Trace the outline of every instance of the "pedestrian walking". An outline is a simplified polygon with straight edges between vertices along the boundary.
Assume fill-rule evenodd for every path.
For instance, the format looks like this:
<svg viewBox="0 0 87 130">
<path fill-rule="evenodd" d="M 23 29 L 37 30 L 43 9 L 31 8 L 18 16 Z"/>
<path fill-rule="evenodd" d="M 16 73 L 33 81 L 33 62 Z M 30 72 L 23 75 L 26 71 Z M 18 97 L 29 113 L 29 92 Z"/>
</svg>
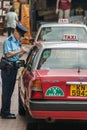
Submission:
<svg viewBox="0 0 87 130">
<path fill-rule="evenodd" d="M 7 30 L 8 34 L 9 37 L 12 33 L 13 33 L 15 28 L 16 28 L 16 24 L 18 21 L 18 17 L 16 13 L 14 8 L 12 7 L 11 7 L 9 12 L 7 13 L 5 17 Z"/>
<path fill-rule="evenodd" d="M 69 18 L 70 14 L 71 4 L 72 0 L 57 0 L 56 3 L 56 14 L 58 14 L 58 18 Z"/>
<path fill-rule="evenodd" d="M 24 35 L 27 31 L 27 29 L 22 26 L 23 25 L 17 24 L 15 29 L 13 35 L 9 36 L 11 37 L 6 38 L 3 44 L 3 54 L 5 58 L 6 56 L 6 60 L 7 59 L 9 63 L 9 67 L 4 68 L 6 69 L 1 69 L 1 73 L 2 85 L 2 102 L 1 113 L 1 117 L 5 119 L 16 119 L 16 118 L 15 114 L 11 114 L 10 110 L 11 102 L 11 98 L 13 93 L 16 80 L 17 72 L 18 70 L 17 61 L 19 61 L 20 56 L 26 52 L 25 48 L 23 46 L 22 48 L 21 41 L 20 43 L 22 37 L 24 37 Z"/>
</svg>

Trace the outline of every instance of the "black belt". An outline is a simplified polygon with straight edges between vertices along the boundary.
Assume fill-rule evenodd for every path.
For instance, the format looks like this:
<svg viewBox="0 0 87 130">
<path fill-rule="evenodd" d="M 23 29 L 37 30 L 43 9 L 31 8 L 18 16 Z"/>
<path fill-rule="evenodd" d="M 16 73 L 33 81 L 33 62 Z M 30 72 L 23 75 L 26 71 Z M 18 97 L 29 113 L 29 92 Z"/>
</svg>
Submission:
<svg viewBox="0 0 87 130">
<path fill-rule="evenodd" d="M 14 62 L 10 61 L 8 62 L 13 65 L 13 67 L 17 68 L 24 67 L 25 63 L 24 60 L 18 60 Z"/>
<path fill-rule="evenodd" d="M 16 60 L 15 62 L 13 61 L 8 61 L 10 66 L 11 65 L 14 67 L 16 67 Z"/>
</svg>

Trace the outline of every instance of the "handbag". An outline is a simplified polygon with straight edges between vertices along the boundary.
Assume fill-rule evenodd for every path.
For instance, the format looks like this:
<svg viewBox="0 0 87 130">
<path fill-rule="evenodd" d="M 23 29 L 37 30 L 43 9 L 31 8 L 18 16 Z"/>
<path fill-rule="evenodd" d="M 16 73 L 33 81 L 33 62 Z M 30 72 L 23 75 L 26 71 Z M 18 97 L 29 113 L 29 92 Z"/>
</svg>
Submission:
<svg viewBox="0 0 87 130">
<path fill-rule="evenodd" d="M 1 57 L 0 64 L 0 69 L 5 69 L 9 68 L 9 69 L 13 67 L 12 63 L 8 61 L 9 60 L 5 57 Z"/>
</svg>

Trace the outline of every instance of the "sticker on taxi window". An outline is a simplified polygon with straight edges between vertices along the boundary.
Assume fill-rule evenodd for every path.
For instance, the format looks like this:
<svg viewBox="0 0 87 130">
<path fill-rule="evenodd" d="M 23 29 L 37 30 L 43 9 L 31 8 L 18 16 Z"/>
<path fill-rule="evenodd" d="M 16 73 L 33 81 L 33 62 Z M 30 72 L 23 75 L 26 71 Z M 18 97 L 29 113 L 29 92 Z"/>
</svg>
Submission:
<svg viewBox="0 0 87 130">
<path fill-rule="evenodd" d="M 45 52 L 44 50 L 43 57 L 43 58 L 47 58 L 50 57 L 51 53 L 51 51 L 50 50 L 46 50 Z"/>
<path fill-rule="evenodd" d="M 46 91 L 45 95 L 48 96 L 64 96 L 64 93 L 62 89 L 56 86 L 54 86 L 50 88 Z"/>
<path fill-rule="evenodd" d="M 64 34 L 63 39 L 64 40 L 66 40 L 69 41 L 67 40 L 76 41 L 78 40 L 77 35 L 73 34 Z"/>
</svg>

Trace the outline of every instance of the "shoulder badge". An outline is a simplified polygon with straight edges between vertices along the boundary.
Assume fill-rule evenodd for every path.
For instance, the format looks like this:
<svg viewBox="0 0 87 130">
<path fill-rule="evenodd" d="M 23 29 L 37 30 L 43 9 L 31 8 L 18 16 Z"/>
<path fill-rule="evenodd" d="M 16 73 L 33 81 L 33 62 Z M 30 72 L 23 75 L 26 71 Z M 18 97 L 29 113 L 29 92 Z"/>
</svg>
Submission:
<svg viewBox="0 0 87 130">
<path fill-rule="evenodd" d="M 8 39 L 10 42 L 12 40 L 12 36 L 11 35 Z"/>
</svg>

